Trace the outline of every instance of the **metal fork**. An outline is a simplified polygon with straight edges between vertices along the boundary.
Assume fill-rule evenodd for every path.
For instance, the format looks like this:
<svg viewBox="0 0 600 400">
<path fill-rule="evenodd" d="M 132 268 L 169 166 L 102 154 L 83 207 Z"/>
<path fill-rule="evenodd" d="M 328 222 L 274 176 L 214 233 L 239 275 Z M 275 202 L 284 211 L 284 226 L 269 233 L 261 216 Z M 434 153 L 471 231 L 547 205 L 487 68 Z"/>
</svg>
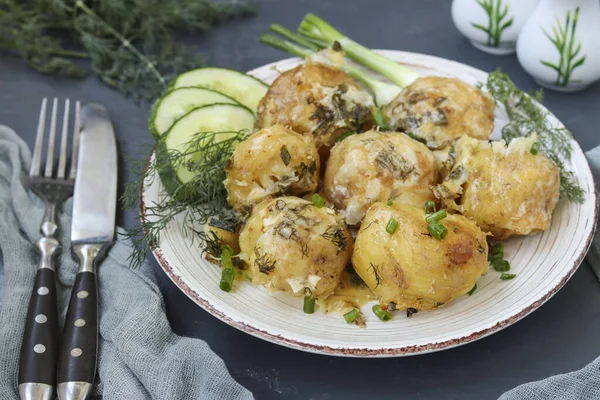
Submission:
<svg viewBox="0 0 600 400">
<path fill-rule="evenodd" d="M 29 188 L 45 202 L 45 210 L 40 230 L 43 236 L 35 242 L 35 246 L 40 255 L 37 273 L 29 304 L 21 347 L 19 371 L 19 391 L 21 399 L 51 399 L 56 385 L 56 368 L 58 345 L 58 324 L 55 277 L 53 258 L 59 246 L 57 235 L 56 208 L 73 194 L 74 183 L 77 172 L 77 162 L 80 126 L 80 102 L 75 103 L 72 153 L 69 171 L 67 175 L 67 147 L 69 126 L 70 100 L 65 100 L 58 166 L 55 174 L 54 161 L 58 104 L 58 98 L 53 100 L 52 105 L 46 162 L 43 170 L 41 169 L 46 117 L 47 99 L 43 98 L 41 107 L 31 167 L 29 173 Z"/>
</svg>

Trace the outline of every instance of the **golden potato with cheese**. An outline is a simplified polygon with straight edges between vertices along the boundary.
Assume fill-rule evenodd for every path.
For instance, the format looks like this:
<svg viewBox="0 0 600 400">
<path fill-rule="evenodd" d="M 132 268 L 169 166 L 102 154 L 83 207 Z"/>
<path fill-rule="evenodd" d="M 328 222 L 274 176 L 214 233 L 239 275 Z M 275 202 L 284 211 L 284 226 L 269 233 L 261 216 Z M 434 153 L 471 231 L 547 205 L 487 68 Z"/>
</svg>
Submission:
<svg viewBox="0 0 600 400">
<path fill-rule="evenodd" d="M 339 284 L 340 277 L 352 253 L 353 243 L 352 237 L 339 217 L 333 209 L 326 207 L 319 208 L 309 201 L 295 197 L 286 196 L 274 199 L 268 199 L 255 206 L 249 218 L 240 233 L 239 245 L 241 249 L 240 258 L 248 265 L 253 277 L 253 284 L 262 285 L 273 291 L 287 291 L 299 296 L 309 293 L 318 298 L 322 299 L 331 295 Z"/>
<path fill-rule="evenodd" d="M 284 72 L 273 82 L 264 98 L 259 102 L 257 123 L 258 127 L 264 127 L 276 124 L 282 124 L 288 126 L 295 131 L 314 138 L 317 148 L 333 146 L 337 137 L 348 131 L 361 131 L 363 125 L 371 121 L 370 109 L 374 106 L 373 98 L 369 93 L 358 86 L 354 79 L 335 66 L 310 60 L 292 69 Z"/>
<path fill-rule="evenodd" d="M 364 133 L 350 136 L 334 146 L 327 164 L 324 180 L 324 194 L 337 208 L 344 211 L 345 222 L 350 225 L 359 224 L 370 206 L 375 202 L 393 200 L 422 206 L 427 200 L 434 199 L 430 186 L 435 185 L 437 176 L 436 162 L 432 152 L 424 145 L 401 133 L 371 130 Z"/>
<path fill-rule="evenodd" d="M 224 183 L 228 193 L 228 202 L 235 210 L 249 211 L 253 205 L 272 195 L 281 194 L 300 195 L 314 192 L 319 184 L 320 159 L 316 148 L 311 138 L 295 132 L 281 125 L 274 125 L 257 131 L 242 142 L 236 147 L 226 167 L 227 178 Z"/>
<path fill-rule="evenodd" d="M 446 207 L 459 212 L 476 222 L 483 230 L 492 234 L 494 239 L 501 240 L 517 235 L 525 235 L 536 234 L 549 228 L 553 211 L 559 199 L 560 185 L 559 169 L 555 163 L 544 155 L 541 151 L 535 155 L 530 152 L 537 139 L 535 134 L 529 137 L 513 139 L 507 146 L 504 141 L 492 142 L 480 141 L 467 137 L 459 138 L 454 146 L 455 160 L 453 169 L 443 182 L 434 189 L 436 196 L 442 200 Z"/>
<path fill-rule="evenodd" d="M 471 290 L 477 281 L 488 269 L 486 236 L 472 221 L 461 215 L 449 215 L 440 221 L 448 230 L 447 236 L 442 240 L 433 237 L 428 231 L 424 207 L 398 203 L 387 205 L 383 203 L 375 203 L 368 211 L 356 237 L 352 262 L 355 270 L 373 291 L 382 305 L 402 310 L 413 308 L 417 310 L 426 310 L 436 308 L 461 296 Z M 386 228 L 391 218 L 397 220 L 397 228 L 391 235 Z"/>
<path fill-rule="evenodd" d="M 458 79 L 435 76 L 426 76 L 418 79 L 408 86 L 391 102 L 385 107 L 384 112 L 391 128 L 408 133 L 427 144 L 430 149 L 440 149 L 450 145 L 455 138 L 465 135 L 479 139 L 488 139 L 494 127 L 494 115 L 495 105 L 490 96 L 477 88 Z"/>
</svg>

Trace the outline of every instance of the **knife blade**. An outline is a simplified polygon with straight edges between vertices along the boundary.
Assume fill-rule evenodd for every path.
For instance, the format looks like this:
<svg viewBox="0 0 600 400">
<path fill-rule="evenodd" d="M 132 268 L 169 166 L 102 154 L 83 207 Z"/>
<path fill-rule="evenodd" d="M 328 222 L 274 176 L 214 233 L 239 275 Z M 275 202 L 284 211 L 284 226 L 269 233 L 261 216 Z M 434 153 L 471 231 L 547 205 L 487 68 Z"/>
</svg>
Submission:
<svg viewBox="0 0 600 400">
<path fill-rule="evenodd" d="M 117 155 L 116 142 L 112 125 L 107 112 L 103 106 L 91 103 L 83 107 L 81 114 L 81 125 L 80 144 L 73 200 L 73 212 L 71 236 L 73 253 L 79 258 L 79 269 L 75 280 L 65 321 L 62 345 L 59 351 L 57 372 L 58 396 L 61 400 L 83 400 L 91 394 L 96 372 L 98 328 L 96 264 L 114 239 L 116 206 L 117 202 Z"/>
</svg>

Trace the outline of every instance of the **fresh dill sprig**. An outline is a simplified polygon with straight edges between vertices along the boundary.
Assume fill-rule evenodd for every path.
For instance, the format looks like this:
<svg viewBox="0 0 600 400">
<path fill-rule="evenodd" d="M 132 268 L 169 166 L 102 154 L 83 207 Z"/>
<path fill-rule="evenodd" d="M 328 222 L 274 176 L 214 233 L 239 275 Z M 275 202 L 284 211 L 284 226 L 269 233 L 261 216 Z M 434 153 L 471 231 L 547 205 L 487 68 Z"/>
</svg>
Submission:
<svg viewBox="0 0 600 400">
<path fill-rule="evenodd" d="M 209 0 L 166 0 L 147 2 L 135 0 L 105 0 L 99 1 L 77 0 L 0 0 L 0 49 L 16 52 L 33 68 L 42 73 L 60 74 L 72 77 L 81 77 L 93 70 L 104 82 L 137 100 L 156 98 L 162 91 L 172 77 L 184 71 L 202 66 L 204 58 L 177 40 L 176 35 L 182 31 L 208 31 L 215 25 L 230 17 L 252 13 L 254 9 L 253 0 L 234 0 L 213 2 Z M 89 69 L 85 63 L 75 62 L 74 59 L 86 59 L 91 61 Z"/>
<path fill-rule="evenodd" d="M 167 151 L 161 141 L 157 143 L 153 160 L 132 166 L 138 178 L 127 184 L 121 200 L 124 208 L 134 208 L 139 206 L 140 187 L 143 183 L 147 187 L 159 176 L 165 189 L 159 194 L 160 200 L 152 204 L 146 203 L 143 220 L 140 225 L 128 230 L 125 235 L 133 240 L 135 250 L 129 259 L 130 265 L 134 268 L 139 267 L 145 258 L 147 246 L 159 246 L 161 231 L 176 217 L 182 217 L 181 229 L 185 236 L 204 243 L 209 239 L 200 228 L 211 218 L 217 218 L 236 224 L 240 222 L 241 217 L 228 206 L 227 199 L 227 192 L 223 184 L 226 177 L 225 167 L 236 145 L 248 135 L 244 129 L 232 135 L 228 132 L 199 132 L 185 146 L 185 151 L 173 150 Z M 183 166 L 196 174 L 193 179 L 183 184 L 178 181 L 175 172 Z"/>
<path fill-rule="evenodd" d="M 489 74 L 485 87 L 495 100 L 503 104 L 507 112 L 510 121 L 502 130 L 503 139 L 508 143 L 514 138 L 528 136 L 535 132 L 538 136 L 541 148 L 545 155 L 556 163 L 560 171 L 560 197 L 576 203 L 583 203 L 585 192 L 578 184 L 574 173 L 568 170 L 563 160 L 569 160 L 572 155 L 571 134 L 566 128 L 557 126 L 551 123 L 548 118 L 549 114 L 537 105 L 542 102 L 542 91 L 540 90 L 534 94 L 529 95 L 520 90 L 511 80 L 508 75 L 497 70 Z"/>
</svg>

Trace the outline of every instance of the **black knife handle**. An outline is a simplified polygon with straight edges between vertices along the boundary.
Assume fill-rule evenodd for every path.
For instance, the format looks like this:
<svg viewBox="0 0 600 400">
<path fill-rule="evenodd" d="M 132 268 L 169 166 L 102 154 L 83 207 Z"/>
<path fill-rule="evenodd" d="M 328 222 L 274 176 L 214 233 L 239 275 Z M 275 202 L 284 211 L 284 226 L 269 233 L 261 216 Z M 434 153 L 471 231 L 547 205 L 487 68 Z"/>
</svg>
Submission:
<svg viewBox="0 0 600 400">
<path fill-rule="evenodd" d="M 55 274 L 52 263 L 54 254 L 59 245 L 56 239 L 43 237 L 36 242 L 36 247 L 41 256 L 29 303 L 25 323 L 25 327 L 20 352 L 18 382 L 22 398 L 34 393 L 45 398 L 53 393 L 56 382 L 56 361 L 58 346 L 58 322 L 55 278 Z"/>
<path fill-rule="evenodd" d="M 102 249 L 104 245 L 93 244 L 73 246 L 73 249 L 80 259 L 80 268 L 73 287 L 64 327 L 62 343 L 58 358 L 58 396 L 60 400 L 73 399 L 85 399 L 91 392 L 95 378 L 97 361 L 98 341 L 98 311 L 97 278 L 94 271 L 96 257 Z"/>
</svg>

